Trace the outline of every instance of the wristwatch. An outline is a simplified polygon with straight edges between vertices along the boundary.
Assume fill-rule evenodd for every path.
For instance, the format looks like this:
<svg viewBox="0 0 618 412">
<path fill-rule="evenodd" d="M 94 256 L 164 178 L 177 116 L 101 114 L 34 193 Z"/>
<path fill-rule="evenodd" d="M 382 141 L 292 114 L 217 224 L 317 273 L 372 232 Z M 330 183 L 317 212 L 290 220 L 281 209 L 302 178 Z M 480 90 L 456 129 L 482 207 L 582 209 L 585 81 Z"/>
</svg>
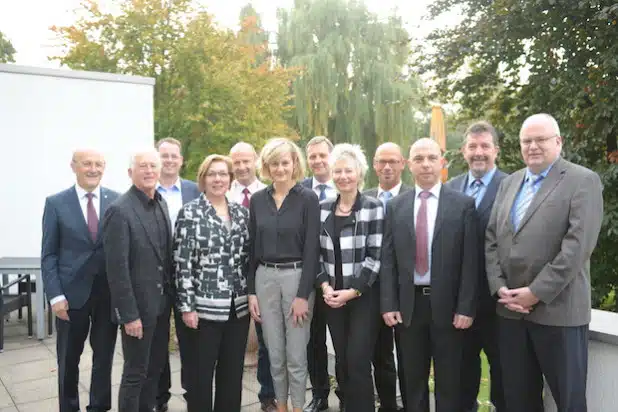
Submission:
<svg viewBox="0 0 618 412">
<path fill-rule="evenodd" d="M 358 297 L 362 296 L 362 293 L 357 289 L 353 289 L 355 293 L 356 297 Z"/>
</svg>

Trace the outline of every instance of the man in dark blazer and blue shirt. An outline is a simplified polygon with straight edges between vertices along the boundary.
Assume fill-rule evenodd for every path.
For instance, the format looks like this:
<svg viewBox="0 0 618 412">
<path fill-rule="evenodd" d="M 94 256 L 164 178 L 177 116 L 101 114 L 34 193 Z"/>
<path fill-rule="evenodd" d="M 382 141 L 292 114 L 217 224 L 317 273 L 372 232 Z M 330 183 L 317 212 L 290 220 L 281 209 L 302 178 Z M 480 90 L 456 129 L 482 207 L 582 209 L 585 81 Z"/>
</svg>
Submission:
<svg viewBox="0 0 618 412">
<path fill-rule="evenodd" d="M 133 183 L 130 189 L 108 208 L 104 218 L 103 235 L 112 305 L 115 321 L 121 325 L 124 363 L 118 398 L 118 412 L 151 412 L 156 409 L 157 384 L 166 360 L 169 337 L 170 306 L 173 300 L 172 275 L 173 271 L 172 236 L 167 204 L 156 189 L 161 167 L 160 154 L 153 148 L 136 153 L 132 158 L 129 173 Z"/>
<path fill-rule="evenodd" d="M 429 412 L 427 384 L 432 360 L 434 364 L 436 412 L 451 412 L 459 410 L 463 331 L 471 326 L 475 315 L 480 251 L 477 214 L 473 199 L 441 184 L 440 179 L 444 163 L 440 148 L 434 140 L 422 137 L 411 146 L 408 163 L 415 180 L 415 189 L 391 199 L 387 205 L 380 277 L 381 309 L 385 323 L 390 326 L 394 326 L 403 368 L 403 389 L 405 395 L 407 412 Z"/>
<path fill-rule="evenodd" d="M 170 136 L 157 141 L 156 146 L 161 158 L 162 166 L 157 190 L 166 202 L 168 206 L 172 231 L 174 233 L 176 218 L 183 205 L 199 197 L 200 192 L 196 183 L 182 178 L 178 175 L 183 164 L 182 146 L 180 141 Z M 187 352 L 184 345 L 187 328 L 182 320 L 182 316 L 174 304 L 170 309 L 174 315 L 176 335 L 181 359 L 181 384 L 185 392 L 184 396 L 187 400 L 189 390 L 186 377 L 186 369 L 192 365 L 191 361 L 187 359 L 183 361 L 183 355 Z M 171 386 L 171 373 L 168 355 L 166 362 L 159 380 L 157 398 L 157 412 L 165 412 L 169 409 L 167 404 L 171 396 L 170 390 Z"/>
<path fill-rule="evenodd" d="M 394 340 L 392 327 L 382 323 L 379 332 L 375 347 L 373 362 L 374 370 L 374 381 L 380 401 L 380 408 L 378 412 L 395 412 L 405 410 L 399 408 L 396 401 L 397 366 L 394 359 Z M 383 203 L 385 211 L 388 202 L 394 197 L 412 190 L 412 188 L 402 182 L 401 176 L 405 166 L 405 161 L 401 149 L 396 143 L 387 142 L 380 145 L 376 150 L 373 161 L 373 166 L 379 181 L 379 187 L 366 190 L 364 194 L 378 199 Z M 399 372 L 400 381 L 402 381 L 402 369 L 400 364 Z M 405 407 L 405 393 L 401 391 L 403 403 Z"/>
<path fill-rule="evenodd" d="M 504 412 L 505 410 L 497 336 L 496 299 L 490 295 L 486 274 L 484 248 L 481 248 L 479 275 L 479 287 L 476 318 L 472 327 L 465 332 L 462 370 L 461 412 L 476 412 L 478 408 L 477 397 L 479 390 L 481 375 L 481 350 L 485 351 L 490 367 L 491 387 L 490 398 L 497 412 Z M 468 172 L 460 175 L 449 181 L 446 186 L 474 198 L 480 221 L 481 237 L 479 241 L 484 245 L 484 236 L 496 195 L 501 182 L 507 175 L 496 167 L 495 161 L 498 153 L 498 136 L 494 127 L 489 122 L 481 121 L 469 126 L 464 135 L 465 139 L 462 148 L 463 155 L 469 167 Z"/>
<path fill-rule="evenodd" d="M 79 362 L 89 332 L 93 360 L 88 411 L 107 411 L 111 409 L 111 372 L 118 327 L 111 321 L 110 296 L 107 282 L 100 219 L 112 202 L 118 197 L 118 193 L 100 186 L 100 182 L 105 169 L 105 161 L 102 154 L 93 150 L 80 150 L 73 154 L 71 166 L 76 176 L 76 185 L 46 199 L 43 220 L 41 259 L 42 275 L 46 294 L 56 318 L 59 398 L 59 412 L 80 412 L 78 389 L 79 375 Z"/>
</svg>

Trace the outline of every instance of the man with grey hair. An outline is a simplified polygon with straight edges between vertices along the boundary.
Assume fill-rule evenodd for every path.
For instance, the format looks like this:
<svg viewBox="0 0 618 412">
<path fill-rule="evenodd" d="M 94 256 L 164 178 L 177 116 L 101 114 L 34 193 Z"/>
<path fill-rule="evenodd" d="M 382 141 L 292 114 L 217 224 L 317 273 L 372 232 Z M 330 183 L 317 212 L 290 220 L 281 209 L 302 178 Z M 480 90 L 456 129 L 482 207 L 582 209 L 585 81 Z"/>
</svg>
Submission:
<svg viewBox="0 0 618 412">
<path fill-rule="evenodd" d="M 481 378 L 481 349 L 486 355 L 490 366 L 491 386 L 491 401 L 498 412 L 504 412 L 505 408 L 497 337 L 496 300 L 489 292 L 484 262 L 484 254 L 482 254 L 479 272 L 479 290 L 477 302 L 477 312 L 474 324 L 464 334 L 464 349 L 462 369 L 461 412 L 475 412 L 479 409 L 477 399 Z M 496 167 L 496 158 L 499 150 L 497 130 L 487 121 L 478 121 L 469 126 L 464 134 L 464 140 L 461 151 L 468 165 L 468 171 L 450 180 L 445 186 L 463 193 L 474 198 L 480 221 L 481 237 L 479 241 L 483 244 L 484 236 L 496 195 L 501 182 L 508 175 Z"/>
<path fill-rule="evenodd" d="M 156 407 L 157 384 L 165 363 L 169 334 L 170 306 L 173 301 L 172 276 L 173 270 L 171 226 L 166 202 L 156 189 L 161 169 L 161 160 L 158 152 L 153 147 L 133 154 L 128 174 L 133 183 L 130 189 L 109 207 L 104 217 L 102 230 L 112 307 L 115 320 L 120 326 L 124 360 L 123 372 L 118 397 L 118 412 L 152 412 Z"/>
<path fill-rule="evenodd" d="M 560 412 L 587 412 L 586 389 L 588 357 L 588 327 L 591 316 L 590 258 L 596 244 L 603 216 L 602 184 L 597 173 L 561 158 L 562 140 L 557 122 L 551 115 L 534 114 L 525 120 L 520 131 L 521 153 L 526 167 L 505 178 L 500 186 L 486 232 L 486 267 L 490 293 L 498 297 L 498 338 L 506 405 L 509 411 L 544 411 L 543 389 L 545 377 Z"/>
</svg>

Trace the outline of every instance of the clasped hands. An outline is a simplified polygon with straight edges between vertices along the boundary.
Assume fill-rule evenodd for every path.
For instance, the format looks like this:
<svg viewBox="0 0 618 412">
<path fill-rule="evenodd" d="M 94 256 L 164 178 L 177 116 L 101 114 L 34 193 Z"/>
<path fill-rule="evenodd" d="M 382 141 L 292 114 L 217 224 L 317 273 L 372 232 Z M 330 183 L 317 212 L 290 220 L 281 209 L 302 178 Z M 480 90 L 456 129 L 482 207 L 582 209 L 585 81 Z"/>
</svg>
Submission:
<svg viewBox="0 0 618 412">
<path fill-rule="evenodd" d="M 322 286 L 322 290 L 325 303 L 332 308 L 339 308 L 345 305 L 348 301 L 353 299 L 358 296 L 356 290 L 352 289 L 348 289 L 334 290 L 331 285 Z"/>
<path fill-rule="evenodd" d="M 509 289 L 506 287 L 501 287 L 498 291 L 498 302 L 504 305 L 508 309 L 512 311 L 524 314 L 528 314 L 533 310 L 533 306 L 540 301 L 531 291 L 529 287 L 525 287 L 514 289 Z"/>
</svg>

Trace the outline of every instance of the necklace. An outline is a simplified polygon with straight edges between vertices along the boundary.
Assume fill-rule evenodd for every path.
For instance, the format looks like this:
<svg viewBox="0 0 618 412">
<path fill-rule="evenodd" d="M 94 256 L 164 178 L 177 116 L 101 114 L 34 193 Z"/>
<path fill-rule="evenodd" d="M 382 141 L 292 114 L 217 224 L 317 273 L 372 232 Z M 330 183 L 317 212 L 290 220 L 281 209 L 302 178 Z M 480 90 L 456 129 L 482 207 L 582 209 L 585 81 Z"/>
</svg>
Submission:
<svg viewBox="0 0 618 412">
<path fill-rule="evenodd" d="M 341 213 L 345 214 L 349 214 L 351 211 L 353 207 L 352 205 L 348 210 L 343 209 L 339 203 L 337 206 L 337 207 Z"/>
</svg>

